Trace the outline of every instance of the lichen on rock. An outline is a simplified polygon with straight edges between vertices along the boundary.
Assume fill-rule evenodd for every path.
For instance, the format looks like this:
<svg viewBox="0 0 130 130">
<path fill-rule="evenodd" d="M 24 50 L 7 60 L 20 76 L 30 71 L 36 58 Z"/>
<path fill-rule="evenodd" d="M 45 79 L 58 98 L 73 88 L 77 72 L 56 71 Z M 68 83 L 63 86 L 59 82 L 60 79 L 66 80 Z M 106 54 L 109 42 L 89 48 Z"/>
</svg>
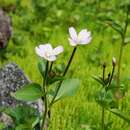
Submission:
<svg viewBox="0 0 130 130">
<path fill-rule="evenodd" d="M 36 108 L 41 114 L 42 104 L 40 100 L 39 100 L 35 102 L 29 102 L 19 101 L 15 99 L 12 97 L 11 96 L 11 92 L 15 92 L 19 89 L 23 87 L 25 85 L 31 82 L 21 69 L 14 63 L 10 63 L 6 65 L 0 69 L 0 105 L 1 109 L 3 107 L 9 107 L 13 108 L 19 105 L 28 105 L 34 108 Z M 6 120 L 5 124 L 10 124 L 11 121 L 8 121 L 7 123 L 7 118 L 10 119 L 5 114 L 1 113 L 0 114 L 0 121 L 4 121 Z"/>
</svg>

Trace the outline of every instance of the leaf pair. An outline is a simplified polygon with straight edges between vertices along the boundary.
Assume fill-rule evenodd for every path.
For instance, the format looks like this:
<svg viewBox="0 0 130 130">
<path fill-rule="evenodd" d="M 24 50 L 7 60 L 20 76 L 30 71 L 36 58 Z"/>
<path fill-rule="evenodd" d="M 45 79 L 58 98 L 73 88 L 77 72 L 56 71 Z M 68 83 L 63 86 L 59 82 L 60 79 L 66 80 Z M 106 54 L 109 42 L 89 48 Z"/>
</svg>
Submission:
<svg viewBox="0 0 130 130">
<path fill-rule="evenodd" d="M 108 77 L 103 80 L 103 78 L 101 77 L 95 76 L 93 76 L 91 77 L 103 86 L 107 87 L 108 84 L 110 80 L 110 75 L 108 75 Z"/>
<path fill-rule="evenodd" d="M 102 88 L 98 93 L 96 96 L 96 100 L 98 103 L 99 104 L 104 107 L 107 108 L 117 108 L 118 106 L 117 102 L 116 101 L 112 92 L 113 91 L 108 90 L 107 92 L 105 89 L 106 88 Z"/>
<path fill-rule="evenodd" d="M 23 88 L 22 88 L 16 92 L 11 94 L 14 97 L 19 100 L 30 101 L 34 101 L 39 99 L 43 97 L 42 96 L 44 97 L 44 93 L 43 93 L 40 85 L 35 83 L 33 83 L 23 86 Z M 55 99 L 55 101 L 57 101 L 65 97 L 72 96 L 73 96 L 79 87 L 80 83 L 78 79 L 65 79 L 62 83 L 58 93 Z M 50 96 L 54 96 L 53 94 Z"/>
</svg>

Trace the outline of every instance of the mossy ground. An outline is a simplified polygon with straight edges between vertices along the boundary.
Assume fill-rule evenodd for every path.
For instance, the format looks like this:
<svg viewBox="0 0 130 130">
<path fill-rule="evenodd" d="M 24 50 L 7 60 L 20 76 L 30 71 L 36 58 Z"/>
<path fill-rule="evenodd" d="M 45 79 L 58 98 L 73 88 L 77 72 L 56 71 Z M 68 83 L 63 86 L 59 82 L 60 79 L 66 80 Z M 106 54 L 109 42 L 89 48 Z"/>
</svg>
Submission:
<svg viewBox="0 0 130 130">
<path fill-rule="evenodd" d="M 101 64 L 101 62 L 106 61 L 108 68 L 108 73 L 111 69 L 111 60 L 114 55 L 118 60 L 119 53 L 119 49 L 121 41 L 119 38 L 113 42 L 113 36 L 118 34 L 115 32 L 111 29 L 104 31 L 104 36 L 95 29 L 96 24 L 94 24 L 95 21 L 88 22 L 82 21 L 79 22 L 83 23 L 76 26 L 78 30 L 83 28 L 87 28 L 92 31 L 92 35 L 93 39 L 90 45 L 83 46 L 79 46 L 76 54 L 70 68 L 71 72 L 75 71 L 74 72 L 73 77 L 78 77 L 81 81 L 80 89 L 79 90 L 74 97 L 70 97 L 63 100 L 54 105 L 52 111 L 51 123 L 49 129 L 50 130 L 91 130 L 90 126 L 93 127 L 93 130 L 100 130 L 101 116 L 101 110 L 99 105 L 95 101 L 95 93 L 99 90 L 100 86 L 97 82 L 93 80 L 92 75 L 101 75 L 102 69 L 99 64 L 99 60 Z M 7 54 L 8 60 L 0 63 L 1 66 L 9 62 L 14 62 L 18 64 L 24 71 L 29 78 L 33 81 L 41 83 L 40 73 L 38 72 L 37 65 L 38 58 L 35 53 L 34 49 L 36 45 L 40 42 L 46 42 L 44 38 L 40 38 L 36 39 L 38 33 L 36 33 L 35 38 L 31 37 L 31 34 L 27 31 L 23 31 L 23 29 L 17 28 L 19 23 L 20 17 L 14 14 L 11 14 L 14 24 L 14 32 L 21 32 L 18 34 L 22 34 L 22 38 L 25 39 L 26 43 L 21 43 L 22 48 L 18 46 L 13 44 L 13 42 L 11 39 L 9 44 L 8 49 L 18 49 L 14 54 Z M 69 45 L 68 38 L 68 28 L 64 29 L 60 27 L 52 32 L 51 36 L 48 41 L 49 41 L 55 46 L 60 43 L 64 46 L 65 50 L 64 54 L 61 54 L 55 64 L 62 63 L 66 63 L 70 55 L 73 48 Z M 127 123 L 120 119 L 114 115 L 108 112 L 105 117 L 106 122 L 113 122 L 111 130 L 130 130 L 130 128 Z M 124 49 L 124 55 L 123 53 L 121 72 L 121 77 L 129 77 L 130 71 L 129 67 L 130 65 L 130 47 L 128 44 Z M 129 93 L 124 100 L 126 107 L 125 109 L 129 110 Z M 29 3 L 24 0 L 23 5 L 24 7 L 31 8 Z M 23 50 L 26 52 L 25 56 L 19 56 L 19 52 Z M 42 30 L 42 24 L 37 26 L 35 24 L 34 28 Z M 6 0 L 4 4 L 9 4 Z M 101 48 L 99 44 L 100 44 L 101 42 Z M 120 104 L 122 104 L 122 100 L 121 102 Z M 26 17 L 25 20 L 26 23 Z M 33 26 L 30 27 L 33 28 Z M 81 13 L 83 16 L 82 12 Z M 52 27 L 53 29 L 53 24 Z"/>
</svg>

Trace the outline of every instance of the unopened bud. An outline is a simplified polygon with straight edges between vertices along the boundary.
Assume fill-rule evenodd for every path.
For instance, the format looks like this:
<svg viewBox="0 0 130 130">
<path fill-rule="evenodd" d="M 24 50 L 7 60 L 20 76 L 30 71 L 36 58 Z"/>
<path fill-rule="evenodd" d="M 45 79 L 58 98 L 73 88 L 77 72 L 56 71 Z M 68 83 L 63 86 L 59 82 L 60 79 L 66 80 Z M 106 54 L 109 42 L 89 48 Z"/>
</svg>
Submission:
<svg viewBox="0 0 130 130">
<path fill-rule="evenodd" d="M 103 68 L 106 68 L 106 63 L 104 62 L 103 64 Z"/>
<path fill-rule="evenodd" d="M 116 58 L 114 56 L 112 59 L 112 65 L 115 66 L 116 64 Z"/>
</svg>

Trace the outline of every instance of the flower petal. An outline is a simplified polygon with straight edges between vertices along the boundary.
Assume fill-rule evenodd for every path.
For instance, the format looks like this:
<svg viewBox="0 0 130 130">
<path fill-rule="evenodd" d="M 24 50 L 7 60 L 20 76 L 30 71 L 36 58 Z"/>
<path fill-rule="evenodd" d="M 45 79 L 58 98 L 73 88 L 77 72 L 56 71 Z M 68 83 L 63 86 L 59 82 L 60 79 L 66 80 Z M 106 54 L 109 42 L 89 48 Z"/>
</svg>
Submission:
<svg viewBox="0 0 130 130">
<path fill-rule="evenodd" d="M 46 43 L 48 44 L 39 45 L 39 47 L 42 51 L 51 52 L 53 49 L 50 43 Z"/>
<path fill-rule="evenodd" d="M 81 40 L 80 39 L 79 44 L 83 45 L 88 44 L 91 42 L 92 38 L 93 37 L 89 37 L 85 40 Z"/>
<path fill-rule="evenodd" d="M 53 54 L 56 55 L 57 55 L 63 52 L 64 50 L 63 45 L 62 47 L 61 45 L 53 49 Z"/>
<path fill-rule="evenodd" d="M 81 31 L 80 32 L 78 35 L 78 38 L 79 44 L 88 44 L 91 40 L 92 39 L 91 36 L 91 32 L 90 32 L 85 29 L 84 29 Z"/>
<path fill-rule="evenodd" d="M 56 55 L 61 54 L 59 53 L 63 52 L 63 47 L 61 46 L 59 46 L 54 49 L 52 47 L 50 43 L 46 43 L 48 44 L 43 44 L 42 46 L 42 44 L 35 48 L 36 54 L 45 59 L 49 61 L 55 61 L 56 59 Z"/>
<path fill-rule="evenodd" d="M 40 49 L 39 47 L 35 47 L 35 51 L 37 55 L 41 57 L 45 57 L 45 52 Z"/>
<path fill-rule="evenodd" d="M 71 46 L 77 46 L 77 42 L 73 41 L 72 39 L 68 38 L 69 41 Z"/>
<path fill-rule="evenodd" d="M 69 28 L 69 33 L 71 38 L 73 41 L 77 41 L 78 40 L 78 36 L 76 30 L 72 27 Z"/>
<path fill-rule="evenodd" d="M 46 59 L 49 61 L 55 61 L 56 60 L 56 56 L 52 55 Z"/>
</svg>

